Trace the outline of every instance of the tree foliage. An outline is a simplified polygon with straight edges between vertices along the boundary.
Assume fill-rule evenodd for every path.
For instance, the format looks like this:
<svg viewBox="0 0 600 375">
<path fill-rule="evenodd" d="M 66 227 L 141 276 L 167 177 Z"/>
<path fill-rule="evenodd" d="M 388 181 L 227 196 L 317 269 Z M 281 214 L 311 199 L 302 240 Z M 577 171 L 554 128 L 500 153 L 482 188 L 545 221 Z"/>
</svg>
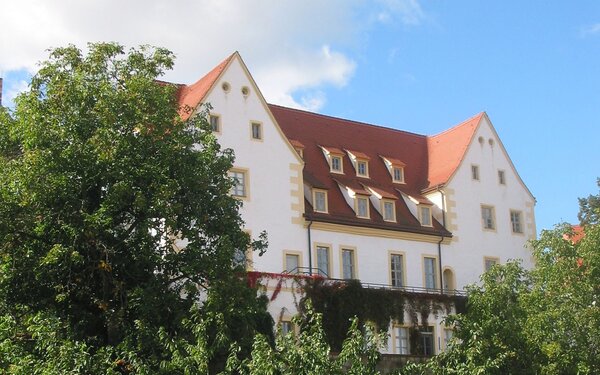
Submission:
<svg viewBox="0 0 600 375">
<path fill-rule="evenodd" d="M 578 198 L 580 209 L 578 215 L 581 225 L 598 224 L 600 223 L 600 192 L 596 195 L 590 195 L 586 198 Z M 597 184 L 600 189 L 600 178 L 597 178 Z"/>
<path fill-rule="evenodd" d="M 229 346 L 222 339 L 221 329 L 230 330 L 227 339 L 251 342 L 254 331 L 265 326 L 266 309 L 238 278 L 241 268 L 231 265 L 235 252 L 252 247 L 260 252 L 265 247 L 264 238 L 253 242 L 243 230 L 238 210 L 240 203 L 228 195 L 232 182 L 226 177 L 233 160 L 233 151 L 220 149 L 202 113 L 187 122 L 180 121 L 174 87 L 155 80 L 173 66 L 173 54 L 165 49 L 144 47 L 126 52 L 120 45 L 91 43 L 86 55 L 73 46 L 53 50 L 31 82 L 30 90 L 17 98 L 14 111 L 0 110 L 0 373 L 96 373 L 109 371 L 145 373 L 178 373 L 164 364 L 175 358 L 174 346 L 165 346 L 169 341 L 189 343 L 195 336 L 192 316 L 220 312 L 220 329 L 207 327 L 211 350 Z M 175 246 L 178 238 L 187 239 L 183 251 Z M 196 304 L 208 294 L 208 300 L 199 311 Z"/>
</svg>

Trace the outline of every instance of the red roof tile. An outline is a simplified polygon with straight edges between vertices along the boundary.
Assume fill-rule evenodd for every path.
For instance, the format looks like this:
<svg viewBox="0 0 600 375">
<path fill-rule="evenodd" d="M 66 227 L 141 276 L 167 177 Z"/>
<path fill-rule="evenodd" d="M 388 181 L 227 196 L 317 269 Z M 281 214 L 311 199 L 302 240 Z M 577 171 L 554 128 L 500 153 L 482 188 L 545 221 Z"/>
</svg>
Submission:
<svg viewBox="0 0 600 375">
<path fill-rule="evenodd" d="M 432 187 L 446 183 L 455 172 L 463 158 L 481 119 L 485 114 L 482 112 L 477 115 L 450 129 L 432 137 L 428 137 L 427 143 L 429 151 L 428 166 L 429 174 L 428 178 L 429 182 L 427 187 Z"/>
<path fill-rule="evenodd" d="M 180 85 L 178 92 L 178 101 L 181 108 L 180 111 L 180 115 L 183 120 L 187 120 L 194 112 L 196 108 L 203 100 L 218 79 L 225 68 L 237 53 L 236 52 L 223 61 L 198 81 L 191 85 Z"/>
</svg>

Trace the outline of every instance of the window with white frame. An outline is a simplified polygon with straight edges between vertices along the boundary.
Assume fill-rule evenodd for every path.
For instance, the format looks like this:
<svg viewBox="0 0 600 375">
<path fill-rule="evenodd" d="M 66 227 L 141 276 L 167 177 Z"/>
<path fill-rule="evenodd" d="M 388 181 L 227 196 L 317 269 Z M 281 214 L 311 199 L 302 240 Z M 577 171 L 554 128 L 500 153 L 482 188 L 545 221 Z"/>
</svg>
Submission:
<svg viewBox="0 0 600 375">
<path fill-rule="evenodd" d="M 436 259 L 432 257 L 424 257 L 424 268 L 425 288 L 430 289 L 435 289 L 437 285 Z"/>
<path fill-rule="evenodd" d="M 368 177 L 368 162 L 364 160 L 357 160 L 356 164 L 357 172 L 357 176 L 364 177 Z"/>
<path fill-rule="evenodd" d="M 343 173 L 343 170 L 342 157 L 338 155 L 331 155 L 331 171 L 334 172 L 339 173 Z"/>
<path fill-rule="evenodd" d="M 421 224 L 421 225 L 426 226 L 432 226 L 432 224 L 431 207 L 427 205 L 420 205 L 418 206 L 419 212 L 419 220 Z"/>
<path fill-rule="evenodd" d="M 319 212 L 326 213 L 328 212 L 327 199 L 327 192 L 323 190 L 314 190 L 313 193 L 313 200 L 314 204 L 313 207 L 314 211 Z"/>
<path fill-rule="evenodd" d="M 363 196 L 358 196 L 357 194 L 356 199 L 356 213 L 357 217 L 364 218 L 369 218 L 369 207 L 368 198 Z"/>
<path fill-rule="evenodd" d="M 495 230 L 495 226 L 494 209 L 492 206 L 481 206 L 481 210 L 482 224 L 484 229 L 491 230 Z"/>
<path fill-rule="evenodd" d="M 404 168 L 402 167 L 395 166 L 392 168 L 392 172 L 393 182 L 398 183 L 404 183 Z"/>
<path fill-rule="evenodd" d="M 395 337 L 396 341 L 395 345 L 397 354 L 406 355 L 410 355 L 410 346 L 409 331 L 408 327 L 395 327 L 396 332 L 395 333 Z"/>
<path fill-rule="evenodd" d="M 262 138 L 262 124 L 257 122 L 252 122 L 251 125 L 251 129 L 252 139 L 257 140 L 261 140 Z"/>
<path fill-rule="evenodd" d="M 512 231 L 514 233 L 523 233 L 522 218 L 522 214 L 520 211 L 512 210 L 510 212 L 510 216 Z"/>
<path fill-rule="evenodd" d="M 477 165 L 471 165 L 471 175 L 473 180 L 478 180 L 480 179 L 479 174 L 479 166 Z"/>
<path fill-rule="evenodd" d="M 391 285 L 395 287 L 401 287 L 405 285 L 403 280 L 404 276 L 404 272 L 403 267 L 404 269 L 403 255 L 399 254 L 390 254 L 391 280 Z"/>
<path fill-rule="evenodd" d="M 298 254 L 292 254 L 286 253 L 285 256 L 285 270 L 287 273 L 291 273 L 295 274 L 299 272 L 300 262 L 299 264 L 300 259 Z"/>
<path fill-rule="evenodd" d="M 506 185 L 505 171 L 503 170 L 498 170 L 498 180 L 499 184 L 504 185 Z"/>
<path fill-rule="evenodd" d="M 342 279 L 355 279 L 355 272 L 354 249 L 342 249 Z"/>
<path fill-rule="evenodd" d="M 382 207 L 383 219 L 386 221 L 395 222 L 396 220 L 395 209 L 395 205 L 394 201 L 390 200 L 382 200 Z"/>
<path fill-rule="evenodd" d="M 220 132 L 220 117 L 216 115 L 212 115 L 212 113 L 209 117 L 209 121 L 211 129 L 214 132 Z"/>
<path fill-rule="evenodd" d="M 228 174 L 230 178 L 234 180 L 233 186 L 231 187 L 230 194 L 236 197 L 247 197 L 247 172 L 240 170 L 231 170 Z"/>
<path fill-rule="evenodd" d="M 327 246 L 322 246 L 320 245 L 316 247 L 317 264 L 318 270 L 317 270 L 319 275 L 325 277 L 330 277 L 330 267 L 329 263 L 330 255 L 330 248 Z"/>
</svg>

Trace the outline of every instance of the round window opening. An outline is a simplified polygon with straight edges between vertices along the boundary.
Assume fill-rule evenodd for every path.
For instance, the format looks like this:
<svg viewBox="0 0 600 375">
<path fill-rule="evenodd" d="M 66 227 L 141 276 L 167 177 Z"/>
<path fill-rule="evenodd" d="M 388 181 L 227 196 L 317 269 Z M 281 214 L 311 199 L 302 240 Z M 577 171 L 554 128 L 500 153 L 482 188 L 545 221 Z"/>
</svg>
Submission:
<svg viewBox="0 0 600 375">
<path fill-rule="evenodd" d="M 244 97 L 247 97 L 249 95 L 250 91 L 250 90 L 247 86 L 243 86 L 241 90 L 242 93 Z"/>
<path fill-rule="evenodd" d="M 227 82 L 223 82 L 222 85 L 222 90 L 225 92 L 229 92 L 231 88 L 229 83 Z"/>
</svg>

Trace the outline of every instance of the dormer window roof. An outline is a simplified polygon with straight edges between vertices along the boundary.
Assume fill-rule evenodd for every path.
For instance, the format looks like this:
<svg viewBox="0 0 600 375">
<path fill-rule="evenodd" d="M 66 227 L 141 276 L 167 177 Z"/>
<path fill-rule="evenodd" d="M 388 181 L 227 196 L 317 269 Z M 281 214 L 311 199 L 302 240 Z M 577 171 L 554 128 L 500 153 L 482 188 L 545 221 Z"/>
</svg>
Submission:
<svg viewBox="0 0 600 375">
<path fill-rule="evenodd" d="M 344 154 L 342 150 L 333 147 L 319 146 L 322 150 L 325 157 L 330 167 L 330 172 L 344 174 L 343 167 L 343 156 Z"/>
<path fill-rule="evenodd" d="M 356 175 L 359 177 L 369 178 L 369 166 L 368 161 L 370 160 L 369 156 L 361 152 L 357 151 L 346 150 L 346 151 L 356 171 Z"/>
<path fill-rule="evenodd" d="M 388 157 L 380 156 L 384 162 L 391 176 L 394 183 L 398 183 L 403 184 L 405 183 L 404 173 L 404 169 L 406 164 L 400 160 Z"/>
</svg>

